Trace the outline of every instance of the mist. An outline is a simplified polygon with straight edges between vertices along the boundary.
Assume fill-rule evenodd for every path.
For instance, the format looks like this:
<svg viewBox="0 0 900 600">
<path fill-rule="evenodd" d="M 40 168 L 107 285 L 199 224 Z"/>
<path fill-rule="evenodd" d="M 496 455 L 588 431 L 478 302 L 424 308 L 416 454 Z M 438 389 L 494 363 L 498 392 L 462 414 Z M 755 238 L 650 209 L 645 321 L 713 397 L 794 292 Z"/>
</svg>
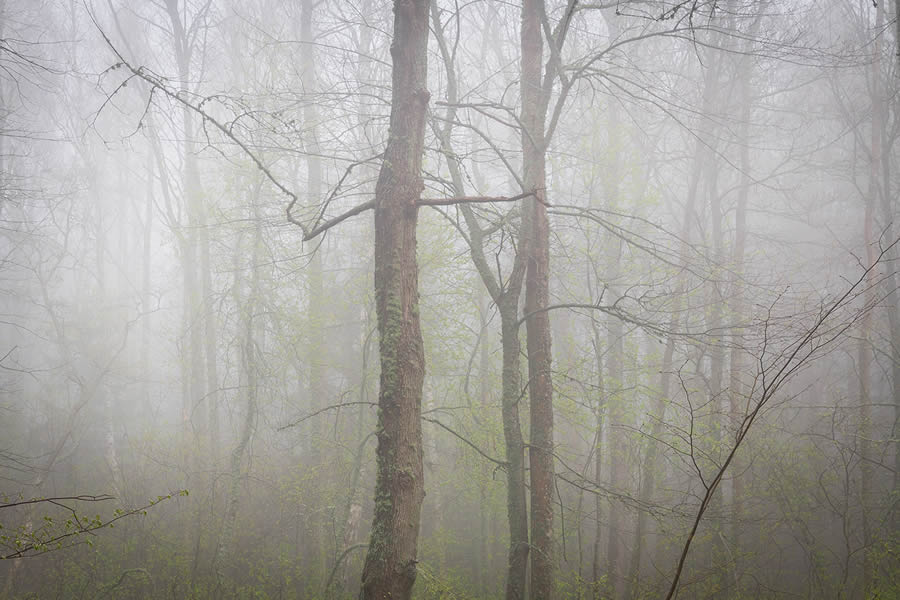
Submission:
<svg viewBox="0 0 900 600">
<path fill-rule="evenodd" d="M 731 0 L 497 1 L 404 0 L 0 0 L 0 599 L 152 598 L 597 600 L 787 598 L 900 599 L 900 292 L 898 288 L 900 159 L 900 2 Z"/>
</svg>

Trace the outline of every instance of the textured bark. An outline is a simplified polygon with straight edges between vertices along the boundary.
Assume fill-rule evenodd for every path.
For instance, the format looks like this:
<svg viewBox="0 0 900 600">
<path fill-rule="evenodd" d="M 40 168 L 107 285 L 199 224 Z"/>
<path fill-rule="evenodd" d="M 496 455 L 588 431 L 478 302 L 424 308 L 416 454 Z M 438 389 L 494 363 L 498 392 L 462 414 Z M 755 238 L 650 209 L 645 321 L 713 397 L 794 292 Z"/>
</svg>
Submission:
<svg viewBox="0 0 900 600">
<path fill-rule="evenodd" d="M 421 507 L 424 497 L 421 407 L 424 372 L 424 352 L 419 319 L 416 253 L 417 202 L 424 187 L 421 175 L 426 111 L 429 97 L 426 87 L 429 0 L 394 0 L 394 39 L 392 45 L 392 102 L 388 141 L 375 192 L 375 290 L 381 366 L 377 433 L 375 509 L 370 540 L 362 576 L 362 597 L 367 600 L 403 600 L 409 598 L 416 578 L 417 546 Z"/>
<path fill-rule="evenodd" d="M 553 439 L 553 396 L 551 372 L 551 333 L 549 311 L 540 311 L 549 304 L 549 222 L 546 207 L 545 120 L 547 102 L 542 90 L 543 39 L 541 29 L 541 17 L 544 13 L 543 0 L 526 0 L 523 5 L 521 31 L 522 57 L 521 61 L 522 135 L 524 182 L 526 189 L 534 190 L 536 196 L 527 202 L 525 230 L 528 236 L 525 289 L 525 302 L 530 409 L 531 438 L 529 448 L 531 512 L 531 594 L 536 599 L 546 600 L 553 597 L 555 563 L 553 543 L 553 502 L 554 474 Z"/>
</svg>

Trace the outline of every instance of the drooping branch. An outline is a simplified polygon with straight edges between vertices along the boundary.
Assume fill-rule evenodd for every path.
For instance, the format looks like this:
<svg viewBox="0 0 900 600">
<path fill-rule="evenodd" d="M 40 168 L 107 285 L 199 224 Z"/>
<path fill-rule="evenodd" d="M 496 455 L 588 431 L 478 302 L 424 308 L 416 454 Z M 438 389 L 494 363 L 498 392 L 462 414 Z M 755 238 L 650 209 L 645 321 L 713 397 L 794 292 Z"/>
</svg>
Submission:
<svg viewBox="0 0 900 600">
<path fill-rule="evenodd" d="M 453 435 L 470 447 L 483 457 L 498 466 L 504 468 L 508 465 L 508 462 L 492 457 L 467 438 L 442 422 L 433 418 L 423 416 L 422 420 L 435 424 Z M 282 426 L 277 429 L 279 432 L 296 426 L 309 419 L 327 411 L 334 410 L 349 406 L 361 405 L 378 406 L 377 403 L 369 402 L 347 402 L 329 406 L 304 416 L 292 422 Z"/>
<path fill-rule="evenodd" d="M 91 14 L 92 21 L 107 45 L 119 61 L 111 69 L 123 67 L 131 73 L 128 79 L 136 77 L 150 86 L 151 92 L 158 91 L 168 98 L 182 105 L 199 116 L 204 122 L 211 125 L 241 150 L 279 191 L 291 199 L 285 210 L 287 220 L 301 229 L 304 241 L 310 240 L 345 219 L 374 207 L 374 201 L 368 202 L 344 214 L 312 228 L 293 216 L 293 210 L 299 200 L 298 195 L 280 181 L 249 146 L 234 132 L 232 127 L 212 116 L 203 107 L 203 102 L 196 104 L 192 102 L 179 90 L 172 90 L 166 83 L 165 78 L 150 71 L 146 67 L 140 66 L 136 67 L 126 59 L 110 39 Z M 342 183 L 355 167 L 373 159 L 351 162 L 337 185 L 328 196 L 322 210 L 337 194 Z M 114 94 L 120 90 L 123 86 L 119 86 Z"/>
<path fill-rule="evenodd" d="M 663 326 L 648 320 L 641 319 L 614 305 L 606 305 L 598 303 L 564 303 L 546 306 L 527 313 L 517 321 L 517 326 L 520 326 L 533 316 L 545 312 L 562 309 L 579 309 L 596 310 L 615 317 L 621 320 L 658 336 L 678 336 L 691 339 L 701 336 L 703 332 L 675 331 L 668 329 Z"/>
<path fill-rule="evenodd" d="M 467 445 L 473 449 L 479 454 L 486 459 L 502 468 L 507 468 L 509 463 L 492 457 L 482 450 L 472 442 L 443 423 L 435 419 L 426 417 L 422 417 L 423 420 L 434 424 L 444 429 L 462 441 Z"/>
<path fill-rule="evenodd" d="M 113 68 L 124 67 L 134 76 L 148 84 L 152 90 L 156 90 L 195 113 L 205 122 L 210 124 L 240 148 L 273 185 L 292 200 L 291 207 L 297 202 L 296 194 L 279 181 L 248 146 L 228 126 L 205 111 L 201 105 L 194 104 L 185 98 L 182 91 L 174 91 L 167 86 L 163 77 L 153 73 L 143 66 L 135 67 L 123 56 L 94 18 L 93 14 L 89 14 L 94 24 L 107 45 L 119 61 Z M 288 215 L 290 221 L 299 226 L 306 233 L 306 226 L 292 218 Z"/>
<path fill-rule="evenodd" d="M 655 241 L 633 229 L 617 224 L 613 219 L 625 219 L 651 228 L 702 259 L 706 257 L 698 246 L 691 244 L 677 234 L 669 231 L 664 227 L 645 218 L 612 210 L 595 207 L 583 207 L 572 205 L 554 205 L 551 214 L 578 219 L 585 219 L 597 224 L 613 236 L 669 266 L 683 270 L 702 278 L 709 278 L 709 274 L 698 271 L 686 263 L 677 250 L 662 243 Z M 716 268 L 720 269 L 726 266 L 717 264 Z"/>
</svg>

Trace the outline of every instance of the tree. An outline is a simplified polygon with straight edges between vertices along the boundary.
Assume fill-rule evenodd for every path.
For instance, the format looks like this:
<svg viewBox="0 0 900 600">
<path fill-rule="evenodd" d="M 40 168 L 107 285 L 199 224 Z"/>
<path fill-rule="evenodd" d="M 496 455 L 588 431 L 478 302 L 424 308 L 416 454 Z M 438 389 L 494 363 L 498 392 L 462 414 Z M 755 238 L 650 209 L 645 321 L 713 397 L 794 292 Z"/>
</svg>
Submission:
<svg viewBox="0 0 900 600">
<path fill-rule="evenodd" d="M 549 280 L 550 276 L 549 251 L 549 222 L 546 210 L 545 120 L 547 104 L 542 84 L 543 42 L 541 19 L 545 11 L 543 0 L 525 0 L 522 10 L 521 44 L 522 48 L 521 108 L 524 185 L 536 191 L 536 196 L 527 202 L 525 228 L 527 238 L 526 249 L 525 303 L 531 430 L 529 448 L 532 552 L 531 591 L 534 597 L 549 600 L 553 595 L 554 554 L 553 549 L 553 494 L 554 481 L 553 448 L 553 394 L 551 370 L 551 334 L 549 313 L 541 310 L 549 305 Z"/>
<path fill-rule="evenodd" d="M 21 86 L 34 95 L 2 123 L 2 191 L 0 351 L 0 474 L 33 495 L 113 488 L 106 465 L 118 463 L 128 497 L 144 497 L 156 482 L 193 480 L 198 491 L 98 536 L 93 549 L 22 561 L 14 593 L 66 597 L 209 595 L 348 598 L 365 565 L 370 594 L 377 574 L 424 597 L 499 597 L 578 597 L 663 597 L 701 508 L 677 584 L 678 596 L 837 596 L 860 591 L 865 555 L 873 559 L 871 594 L 891 595 L 891 537 L 894 404 L 889 395 L 895 351 L 889 330 L 896 278 L 890 257 L 879 266 L 877 294 L 856 296 L 877 308 L 842 335 L 848 340 L 770 395 L 718 483 L 713 483 L 761 390 L 753 387 L 763 323 L 768 325 L 766 358 L 804 332 L 856 257 L 866 255 L 861 224 L 877 239 L 895 213 L 893 66 L 893 3 L 884 4 L 880 31 L 871 30 L 877 7 L 839 0 L 781 4 L 755 0 L 684 3 L 552 1 L 520 3 L 396 2 L 399 9 L 433 23 L 432 68 L 418 84 L 434 93 L 421 155 L 396 150 L 419 144 L 414 126 L 387 128 L 421 113 L 391 105 L 409 91 L 392 84 L 390 3 L 371 0 L 99 1 L 89 9 L 130 63 L 104 54 L 81 5 L 6 0 L 0 57 L 4 67 L 19 51 L 48 60 L 39 88 L 0 72 L 5 100 Z M 412 428 L 405 387 L 383 385 L 380 416 L 374 398 L 378 311 L 387 384 L 407 365 L 400 344 L 408 323 L 392 274 L 417 272 L 419 339 L 429 360 L 419 394 L 421 431 L 405 438 L 406 466 L 387 453 Z M 417 506 L 423 523 L 413 544 L 417 515 L 392 505 L 422 482 L 429 496 Z M 344 221 L 371 209 L 378 211 L 378 302 L 375 293 L 371 220 Z M 33 139 L 49 111 L 66 125 L 59 141 Z M 395 211 L 399 165 L 413 176 L 404 211 Z M 216 465 L 210 410 L 221 407 L 223 456 Z M 110 367 L 121 323 L 134 317 L 135 331 Z M 528 532 L 528 474 L 535 475 L 535 534 Z M 177 55 L 186 40 L 194 49 L 185 80 Z M 418 252 L 408 253 L 411 212 L 418 216 Z M 881 154 L 871 157 L 873 122 L 882 123 Z M 46 466 L 42 491 L 26 488 L 35 468 Z M 828 81 L 835 81 L 848 118 L 840 119 Z M 883 37 L 880 69 L 870 60 L 877 36 Z M 388 543 L 405 550 L 386 566 Z M 209 266 L 202 266 L 203 236 L 209 235 Z M 529 308 L 520 302 L 531 268 Z M 215 348 L 209 348 L 208 317 L 214 317 Z M 533 427 L 518 423 L 532 407 Z M 417 442 L 426 472 L 417 473 Z"/>
<path fill-rule="evenodd" d="M 416 229 L 419 198 L 424 188 L 421 171 L 424 148 L 425 119 L 429 96 L 427 89 L 427 44 L 429 28 L 429 0 L 394 0 L 394 15 L 391 114 L 387 145 L 375 190 L 375 288 L 381 370 L 379 395 L 377 463 L 374 518 L 362 579 L 362 596 L 368 600 L 402 600 L 410 597 L 416 577 L 417 547 L 421 507 L 424 496 L 421 408 L 425 361 L 419 316 L 418 275 L 416 256 Z"/>
<path fill-rule="evenodd" d="M 482 282 L 500 314 L 502 363 L 501 382 L 501 414 L 506 460 L 506 508 L 509 536 L 508 560 L 505 584 L 505 596 L 507 600 L 525 599 L 529 546 L 526 480 L 525 475 L 525 449 L 519 413 L 521 390 L 519 323 L 519 303 L 525 271 L 525 243 L 527 236 L 519 235 L 518 244 L 513 247 L 514 256 L 508 277 L 504 280 L 501 273 L 495 275 L 488 262 L 485 250 L 487 231 L 468 204 L 460 204 L 465 224 L 465 238 L 473 263 Z M 459 96 L 455 57 L 446 40 L 437 5 L 433 3 L 432 10 L 435 35 L 447 75 L 446 111 L 440 124 L 435 126 L 440 143 L 440 149 L 446 158 L 454 195 L 465 196 L 466 190 L 459 158 L 452 145 L 452 133 L 456 124 Z M 526 188 L 516 173 L 511 171 L 521 187 Z"/>
<path fill-rule="evenodd" d="M 761 413 L 773 400 L 782 388 L 800 371 L 809 367 L 810 363 L 833 349 L 835 343 L 845 339 L 844 334 L 859 320 L 865 321 L 876 304 L 870 298 L 880 286 L 874 274 L 889 250 L 900 242 L 894 240 L 865 266 L 860 276 L 835 298 L 823 301 L 820 308 L 811 321 L 797 336 L 783 341 L 781 347 L 773 347 L 773 305 L 757 325 L 761 337 L 755 359 L 756 374 L 748 391 L 744 410 L 733 438 L 728 444 L 723 462 L 705 475 L 694 456 L 698 451 L 692 429 L 688 438 L 690 458 L 704 491 L 687 536 L 684 540 L 665 600 L 672 600 L 678 591 L 680 579 L 693 541 L 704 516 L 710 507 L 727 471 Z M 849 307 L 862 296 L 866 301 L 861 308 L 854 310 Z M 865 538 L 863 549 L 868 550 L 868 538 Z M 691 414 L 691 423 L 695 417 Z"/>
<path fill-rule="evenodd" d="M 548 63 L 547 72 L 543 74 L 545 8 L 543 0 L 525 0 L 522 9 L 521 38 L 521 131 L 523 162 L 523 184 L 527 190 L 533 190 L 534 196 L 526 203 L 523 228 L 526 236 L 525 314 L 531 435 L 529 447 L 531 510 L 531 592 L 535 597 L 548 600 L 553 597 L 554 579 L 553 522 L 554 457 L 552 363 L 549 307 L 550 263 L 550 226 L 547 210 L 546 152 L 549 139 L 547 128 L 547 113 L 552 93 L 562 65 L 560 55 L 576 3 L 570 0 L 555 31 L 547 31 L 551 57 Z"/>
</svg>

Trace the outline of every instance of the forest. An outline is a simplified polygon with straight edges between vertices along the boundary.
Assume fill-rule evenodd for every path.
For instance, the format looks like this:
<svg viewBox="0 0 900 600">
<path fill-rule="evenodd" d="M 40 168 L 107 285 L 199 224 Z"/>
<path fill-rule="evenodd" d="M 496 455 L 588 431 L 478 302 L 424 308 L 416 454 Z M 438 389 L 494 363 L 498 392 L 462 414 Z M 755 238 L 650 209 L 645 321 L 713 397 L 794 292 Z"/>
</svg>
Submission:
<svg viewBox="0 0 900 600">
<path fill-rule="evenodd" d="M 0 599 L 488 600 L 900 599 L 900 224 L 900 0 L 0 0 Z"/>
</svg>

